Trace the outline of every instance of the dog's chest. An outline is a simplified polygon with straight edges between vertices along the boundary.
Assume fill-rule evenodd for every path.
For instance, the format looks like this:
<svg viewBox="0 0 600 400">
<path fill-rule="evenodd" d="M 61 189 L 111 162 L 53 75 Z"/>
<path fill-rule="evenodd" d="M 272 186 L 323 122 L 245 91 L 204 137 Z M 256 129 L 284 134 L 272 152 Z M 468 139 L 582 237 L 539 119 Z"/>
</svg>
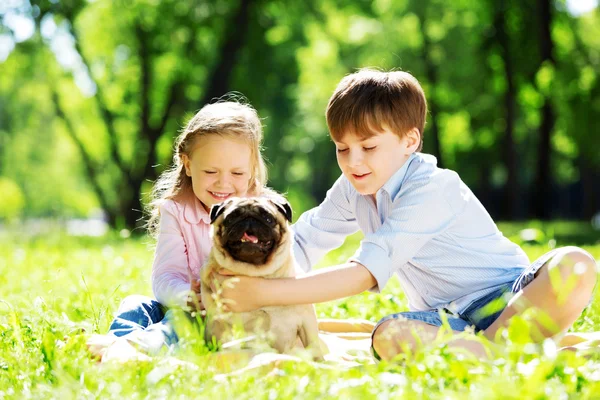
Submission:
<svg viewBox="0 0 600 400">
<path fill-rule="evenodd" d="M 299 336 L 299 332 L 306 318 L 313 312 L 311 307 L 306 305 L 299 305 L 297 306 L 273 307 L 267 307 L 251 312 L 243 313 L 242 317 L 247 331 L 254 331 L 257 329 L 263 331 L 268 331 L 271 336 L 272 345 L 278 350 L 284 352 L 289 350 L 297 345 Z"/>
<path fill-rule="evenodd" d="M 261 319 L 268 319 L 268 326 L 265 327 L 269 330 L 276 329 L 296 331 L 302 323 L 305 312 L 305 307 L 301 306 L 275 306 L 271 307 L 266 307 L 250 312 L 241 313 L 242 320 L 245 325 Z"/>
</svg>

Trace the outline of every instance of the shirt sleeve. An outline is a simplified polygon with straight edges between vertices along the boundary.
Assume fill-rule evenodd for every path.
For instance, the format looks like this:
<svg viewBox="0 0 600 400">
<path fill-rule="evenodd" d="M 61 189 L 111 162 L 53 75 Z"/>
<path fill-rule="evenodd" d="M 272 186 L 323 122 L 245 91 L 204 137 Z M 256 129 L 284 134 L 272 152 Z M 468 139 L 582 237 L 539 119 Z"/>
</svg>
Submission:
<svg viewBox="0 0 600 400">
<path fill-rule="evenodd" d="M 376 279 L 378 285 L 370 290 L 377 292 L 384 288 L 391 276 L 413 258 L 428 241 L 444 232 L 452 225 L 456 218 L 455 207 L 451 206 L 448 200 L 448 188 L 442 187 L 434 183 L 420 183 L 408 188 L 393 202 L 393 209 L 379 229 L 372 233 L 365 236 L 359 248 L 351 260 L 359 263 L 366 267 Z"/>
<path fill-rule="evenodd" d="M 158 302 L 168 307 L 182 307 L 186 305 L 188 293 L 190 289 L 189 273 L 189 266 L 187 254 L 187 249 L 176 213 L 177 209 L 175 203 L 171 201 L 166 201 L 160 208 L 160 223 L 159 232 L 152 270 L 152 286 L 154 294 Z"/>
<path fill-rule="evenodd" d="M 326 197 L 320 205 L 304 213 L 292 227 L 292 231 L 294 236 L 293 251 L 296 262 L 303 271 L 307 272 L 328 252 L 342 245 L 346 237 L 357 231 L 359 227 L 351 207 L 349 199 L 348 183 L 342 175 L 327 193 Z"/>
</svg>

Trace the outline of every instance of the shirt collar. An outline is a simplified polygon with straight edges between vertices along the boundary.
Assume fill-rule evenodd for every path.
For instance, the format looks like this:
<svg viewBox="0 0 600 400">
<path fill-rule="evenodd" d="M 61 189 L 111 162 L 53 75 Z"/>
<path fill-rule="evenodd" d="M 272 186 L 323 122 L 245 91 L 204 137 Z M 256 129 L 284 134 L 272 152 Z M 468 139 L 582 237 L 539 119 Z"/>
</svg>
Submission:
<svg viewBox="0 0 600 400">
<path fill-rule="evenodd" d="M 186 221 L 191 224 L 198 224 L 202 221 L 206 224 L 210 224 L 210 217 L 208 213 L 204 208 L 201 202 L 197 198 L 196 196 L 193 196 L 193 202 L 185 202 L 183 213 Z"/>
<path fill-rule="evenodd" d="M 389 196 L 390 200 L 393 201 L 399 192 L 401 188 L 409 166 L 412 161 L 416 158 L 416 153 L 412 153 L 400 169 L 393 174 L 377 193 L 378 196 L 381 191 L 386 192 Z"/>
</svg>

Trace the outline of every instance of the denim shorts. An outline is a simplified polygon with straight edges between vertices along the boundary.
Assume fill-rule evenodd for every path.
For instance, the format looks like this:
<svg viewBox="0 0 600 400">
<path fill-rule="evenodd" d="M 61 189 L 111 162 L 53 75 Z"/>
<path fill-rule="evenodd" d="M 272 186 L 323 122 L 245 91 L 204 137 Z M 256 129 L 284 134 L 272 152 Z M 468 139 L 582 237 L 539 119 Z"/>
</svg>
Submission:
<svg viewBox="0 0 600 400">
<path fill-rule="evenodd" d="M 539 269 L 551 259 L 556 254 L 557 250 L 552 250 L 539 258 L 535 261 L 520 274 L 514 282 L 509 282 L 499 286 L 492 292 L 474 301 L 464 310 L 460 313 L 454 314 L 444 309 L 436 310 L 408 312 L 402 312 L 389 315 L 380 320 L 373 330 L 373 335 L 381 324 L 390 319 L 405 319 L 419 321 L 435 326 L 442 326 L 443 319 L 447 319 L 450 328 L 455 331 L 463 331 L 471 326 L 476 332 L 484 330 L 490 326 L 500 315 L 512 297 L 533 281 Z M 375 357 L 378 358 L 375 352 Z"/>
</svg>

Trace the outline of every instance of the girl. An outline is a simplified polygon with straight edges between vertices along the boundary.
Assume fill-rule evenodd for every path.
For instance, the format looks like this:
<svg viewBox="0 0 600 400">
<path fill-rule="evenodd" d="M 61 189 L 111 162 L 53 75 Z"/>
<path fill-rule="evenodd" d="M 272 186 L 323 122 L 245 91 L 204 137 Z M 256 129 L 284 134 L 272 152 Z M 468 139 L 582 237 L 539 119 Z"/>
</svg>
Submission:
<svg viewBox="0 0 600 400">
<path fill-rule="evenodd" d="M 127 341 L 136 343 L 148 352 L 157 351 L 164 344 L 170 344 L 178 340 L 167 322 L 170 314 L 165 310 L 175 307 L 196 310 L 202 309 L 198 286 L 191 287 L 191 283 L 199 280 L 199 271 L 210 250 L 209 225 L 209 215 L 210 207 L 231 197 L 255 196 L 264 193 L 267 177 L 265 164 L 261 154 L 262 126 L 255 109 L 248 105 L 228 101 L 206 105 L 192 118 L 176 140 L 173 167 L 162 174 L 154 185 L 150 207 L 149 232 L 157 241 L 152 271 L 152 287 L 156 299 L 138 295 L 128 296 L 121 304 L 108 335 L 94 335 L 88 342 L 89 351 L 101 358 L 109 347 L 120 337 L 127 335 Z"/>
</svg>

